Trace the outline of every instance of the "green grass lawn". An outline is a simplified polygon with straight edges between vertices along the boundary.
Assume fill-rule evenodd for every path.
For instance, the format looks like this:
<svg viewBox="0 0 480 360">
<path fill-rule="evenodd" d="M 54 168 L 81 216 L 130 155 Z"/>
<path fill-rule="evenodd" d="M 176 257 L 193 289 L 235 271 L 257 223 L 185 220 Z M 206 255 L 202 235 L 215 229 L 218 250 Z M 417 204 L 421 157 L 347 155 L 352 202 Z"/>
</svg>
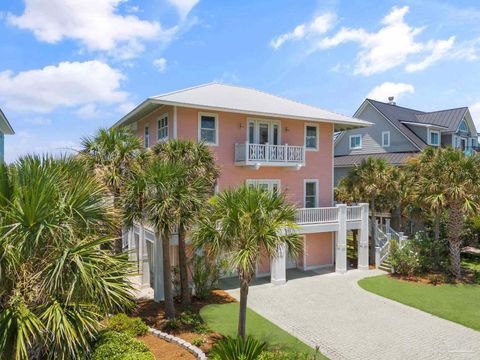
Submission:
<svg viewBox="0 0 480 360">
<path fill-rule="evenodd" d="M 385 275 L 362 279 L 358 283 L 362 288 L 376 294 L 402 303 L 451 321 L 458 323 L 470 328 L 480 331 L 480 285 L 440 285 L 436 286 L 399 280 Z"/>
<path fill-rule="evenodd" d="M 255 312 L 247 308 L 247 334 L 251 335 L 257 339 L 265 341 L 273 348 L 287 351 L 308 353 L 312 354 L 316 351 L 305 344 L 295 337 L 291 335 Z M 237 332 L 239 305 L 238 303 L 230 303 L 226 304 L 214 304 L 205 306 L 200 310 L 200 314 L 203 319 L 209 326 L 213 330 L 225 336 L 231 336 L 235 337 Z M 328 359 L 322 355 L 317 359 Z"/>
</svg>

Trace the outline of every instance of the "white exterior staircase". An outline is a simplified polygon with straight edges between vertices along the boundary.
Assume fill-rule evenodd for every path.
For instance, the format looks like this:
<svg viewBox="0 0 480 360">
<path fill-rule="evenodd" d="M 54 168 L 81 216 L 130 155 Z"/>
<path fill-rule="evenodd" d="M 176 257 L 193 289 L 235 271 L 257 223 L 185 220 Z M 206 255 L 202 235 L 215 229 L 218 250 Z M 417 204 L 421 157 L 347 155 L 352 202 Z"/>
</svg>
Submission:
<svg viewBox="0 0 480 360">
<path fill-rule="evenodd" d="M 375 229 L 375 262 L 376 268 L 388 272 L 392 272 L 391 264 L 389 258 L 390 246 L 391 240 L 395 240 L 398 244 L 400 248 L 404 245 L 407 238 L 403 232 L 397 232 L 388 224 L 384 225 L 380 225 L 376 224 Z"/>
</svg>

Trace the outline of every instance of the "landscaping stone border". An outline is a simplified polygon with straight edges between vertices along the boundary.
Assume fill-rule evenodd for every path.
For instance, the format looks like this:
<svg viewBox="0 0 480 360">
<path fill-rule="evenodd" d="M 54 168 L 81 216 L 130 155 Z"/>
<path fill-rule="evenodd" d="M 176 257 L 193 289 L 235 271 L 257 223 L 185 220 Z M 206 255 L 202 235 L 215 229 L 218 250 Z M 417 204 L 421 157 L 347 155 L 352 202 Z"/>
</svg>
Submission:
<svg viewBox="0 0 480 360">
<path fill-rule="evenodd" d="M 199 360 L 207 360 L 207 356 L 205 354 L 201 349 L 182 339 L 156 329 L 149 327 L 149 331 L 151 334 L 164 340 L 178 345 L 191 353 Z"/>
</svg>

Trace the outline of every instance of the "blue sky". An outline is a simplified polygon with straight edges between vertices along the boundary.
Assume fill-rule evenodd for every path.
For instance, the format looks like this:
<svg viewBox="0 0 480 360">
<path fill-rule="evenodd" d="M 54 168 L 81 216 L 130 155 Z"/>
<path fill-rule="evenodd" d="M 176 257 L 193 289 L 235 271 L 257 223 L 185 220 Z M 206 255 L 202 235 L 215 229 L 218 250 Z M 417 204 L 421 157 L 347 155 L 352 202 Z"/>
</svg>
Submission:
<svg viewBox="0 0 480 360">
<path fill-rule="evenodd" d="M 382 100 L 395 94 L 398 104 L 426 110 L 470 106 L 476 122 L 480 122 L 480 3 L 476 1 L 438 1 L 434 0 L 384 1 L 349 0 L 339 1 L 290 1 L 122 0 L 16 0 L 0 3 L 0 106 L 16 130 L 16 135 L 6 138 L 6 160 L 11 161 L 28 152 L 60 152 L 77 147 L 81 137 L 91 135 L 100 127 L 109 126 L 146 97 L 207 82 L 216 81 L 252 87 L 346 114 L 352 115 L 367 95 Z"/>
</svg>

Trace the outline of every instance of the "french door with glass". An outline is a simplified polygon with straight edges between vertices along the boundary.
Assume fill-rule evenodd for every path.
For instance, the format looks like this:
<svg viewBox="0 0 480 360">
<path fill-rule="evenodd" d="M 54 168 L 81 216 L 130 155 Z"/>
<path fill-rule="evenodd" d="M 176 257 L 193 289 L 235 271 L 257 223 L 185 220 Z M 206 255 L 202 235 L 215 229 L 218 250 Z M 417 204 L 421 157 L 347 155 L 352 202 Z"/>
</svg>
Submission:
<svg viewBox="0 0 480 360">
<path fill-rule="evenodd" d="M 258 120 L 248 120 L 248 135 L 249 143 L 254 144 L 261 144 L 280 145 L 280 124 L 278 121 Z"/>
</svg>

